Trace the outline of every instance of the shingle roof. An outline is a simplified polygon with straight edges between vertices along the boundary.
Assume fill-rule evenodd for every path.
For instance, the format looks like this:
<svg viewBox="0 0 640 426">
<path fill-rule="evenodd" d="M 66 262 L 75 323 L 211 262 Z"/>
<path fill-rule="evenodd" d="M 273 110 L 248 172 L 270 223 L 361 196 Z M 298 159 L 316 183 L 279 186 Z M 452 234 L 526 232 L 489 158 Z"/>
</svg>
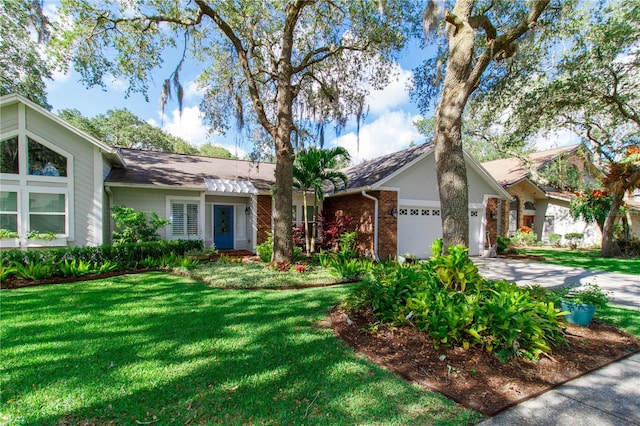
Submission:
<svg viewBox="0 0 640 426">
<path fill-rule="evenodd" d="M 126 168 L 113 168 L 105 181 L 107 185 L 111 183 L 134 185 L 156 185 L 207 189 L 204 178 L 215 179 L 244 180 L 249 181 L 260 191 L 268 191 L 275 182 L 275 164 L 269 163 L 255 163 L 248 161 L 215 158 L 200 156 L 166 153 L 162 152 L 121 148 L 120 152 L 126 163 Z"/>
<path fill-rule="evenodd" d="M 374 185 L 427 152 L 433 150 L 433 143 L 427 143 L 396 152 L 361 163 L 342 170 L 347 175 L 348 179 L 347 189 L 360 188 Z"/>
<path fill-rule="evenodd" d="M 513 184 L 529 176 L 529 171 L 520 159 L 516 157 L 511 157 L 482 163 L 482 165 L 502 186 Z M 576 144 L 559 148 L 532 153 L 527 156 L 533 163 L 538 170 L 547 163 L 561 155 L 572 152 L 578 148 L 581 144 Z"/>
</svg>

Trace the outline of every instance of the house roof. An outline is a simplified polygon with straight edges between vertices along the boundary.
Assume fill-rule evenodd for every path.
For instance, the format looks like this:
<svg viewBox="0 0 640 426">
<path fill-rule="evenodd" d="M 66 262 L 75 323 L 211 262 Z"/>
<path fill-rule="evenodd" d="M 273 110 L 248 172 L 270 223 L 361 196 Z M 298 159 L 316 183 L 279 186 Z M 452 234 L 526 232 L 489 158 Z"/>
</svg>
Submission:
<svg viewBox="0 0 640 426">
<path fill-rule="evenodd" d="M 482 165 L 501 185 L 506 186 L 512 185 L 529 176 L 529 171 L 521 159 L 514 157 L 481 163 Z M 527 154 L 528 159 L 533 162 L 533 164 L 538 170 L 549 162 L 564 154 L 570 153 L 576 151 L 582 144 L 569 145 L 569 146 Z"/>
<path fill-rule="evenodd" d="M 150 185 L 204 190 L 208 189 L 205 179 L 215 180 L 242 181 L 250 181 L 258 191 L 269 191 L 275 180 L 275 164 L 269 163 L 256 163 L 249 161 L 216 158 L 200 156 L 121 148 L 120 152 L 127 164 L 126 168 L 113 168 L 104 183 L 108 186 L 145 186 Z"/>
<path fill-rule="evenodd" d="M 21 103 L 71 132 L 86 140 L 100 149 L 104 155 L 117 165 L 124 165 L 122 157 L 119 154 L 116 148 L 106 144 L 85 132 L 75 127 L 51 112 L 21 95 L 14 93 L 9 95 L 0 96 L 0 107 L 17 103 Z"/>
<path fill-rule="evenodd" d="M 400 169 L 421 157 L 433 151 L 433 144 L 429 143 L 412 147 L 358 164 L 344 169 L 343 172 L 347 175 L 348 181 L 347 187 L 342 189 L 350 189 L 370 187 L 389 177 Z"/>
</svg>

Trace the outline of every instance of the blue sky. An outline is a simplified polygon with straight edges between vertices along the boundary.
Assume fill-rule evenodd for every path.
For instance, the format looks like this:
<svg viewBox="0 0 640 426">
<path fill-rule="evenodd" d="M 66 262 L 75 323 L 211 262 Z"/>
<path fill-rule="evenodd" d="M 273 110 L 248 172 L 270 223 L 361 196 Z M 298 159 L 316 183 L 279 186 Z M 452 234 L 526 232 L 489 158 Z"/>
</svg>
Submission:
<svg viewBox="0 0 640 426">
<path fill-rule="evenodd" d="M 54 113 L 62 109 L 76 109 L 89 118 L 112 109 L 126 108 L 142 119 L 198 146 L 208 142 L 223 146 L 241 158 L 251 150 L 250 141 L 238 141 L 234 135 L 223 136 L 209 133 L 201 119 L 198 107 L 201 97 L 194 82 L 200 72 L 200 65 L 186 62 L 181 71 L 182 84 L 186 88 L 182 116 L 175 102 L 170 102 L 165 109 L 165 116 L 163 120 L 159 104 L 162 81 L 170 75 L 178 60 L 178 56 L 165 58 L 165 68 L 154 71 L 154 81 L 149 84 L 148 103 L 142 94 L 134 93 L 126 97 L 127 81 L 115 79 L 106 80 L 106 91 L 99 87 L 88 89 L 80 82 L 79 74 L 72 70 L 66 74 L 57 73 L 47 87 L 49 103 L 53 106 Z M 412 142 L 421 143 L 424 139 L 417 131 L 413 123 L 421 117 L 415 105 L 411 102 L 407 88 L 410 82 L 413 68 L 421 62 L 427 53 L 414 43 L 403 51 L 397 65 L 397 76 L 384 90 L 372 92 L 368 100 L 370 111 L 360 130 L 359 149 L 354 126 L 348 127 L 338 138 L 333 131 L 327 132 L 327 146 L 341 145 L 348 149 L 355 163 L 406 148 Z M 538 143 L 540 150 L 573 142 L 565 136 L 559 138 L 541 139 Z"/>
</svg>

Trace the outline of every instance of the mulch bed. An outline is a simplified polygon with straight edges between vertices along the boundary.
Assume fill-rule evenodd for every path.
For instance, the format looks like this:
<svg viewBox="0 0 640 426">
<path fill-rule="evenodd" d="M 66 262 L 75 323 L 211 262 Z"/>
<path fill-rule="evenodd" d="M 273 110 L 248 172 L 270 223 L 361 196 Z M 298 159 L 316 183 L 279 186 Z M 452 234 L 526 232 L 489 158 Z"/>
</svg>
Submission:
<svg viewBox="0 0 640 426">
<path fill-rule="evenodd" d="M 441 393 L 465 406 L 490 416 L 565 382 L 632 354 L 640 350 L 640 340 L 611 326 L 595 322 L 589 327 L 569 325 L 566 330 L 568 344 L 555 348 L 549 356 L 543 356 L 536 363 L 522 359 L 513 359 L 503 364 L 495 356 L 479 348 L 434 348 L 433 339 L 411 327 L 381 328 L 375 333 L 366 331 L 373 318 L 371 314 L 349 313 L 337 308 L 330 313 L 330 324 L 336 334 L 359 353 L 405 378 L 430 390 Z"/>
</svg>

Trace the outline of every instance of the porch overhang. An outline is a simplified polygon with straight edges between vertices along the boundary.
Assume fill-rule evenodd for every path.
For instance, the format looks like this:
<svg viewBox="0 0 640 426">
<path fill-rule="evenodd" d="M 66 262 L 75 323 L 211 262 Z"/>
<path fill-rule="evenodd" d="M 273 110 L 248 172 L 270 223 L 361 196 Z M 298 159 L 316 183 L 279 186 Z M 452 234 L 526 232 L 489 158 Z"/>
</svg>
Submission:
<svg viewBox="0 0 640 426">
<path fill-rule="evenodd" d="M 225 193 L 244 194 L 257 195 L 258 191 L 251 182 L 244 180 L 215 179 L 206 178 L 205 177 L 204 182 L 209 192 Z"/>
</svg>

